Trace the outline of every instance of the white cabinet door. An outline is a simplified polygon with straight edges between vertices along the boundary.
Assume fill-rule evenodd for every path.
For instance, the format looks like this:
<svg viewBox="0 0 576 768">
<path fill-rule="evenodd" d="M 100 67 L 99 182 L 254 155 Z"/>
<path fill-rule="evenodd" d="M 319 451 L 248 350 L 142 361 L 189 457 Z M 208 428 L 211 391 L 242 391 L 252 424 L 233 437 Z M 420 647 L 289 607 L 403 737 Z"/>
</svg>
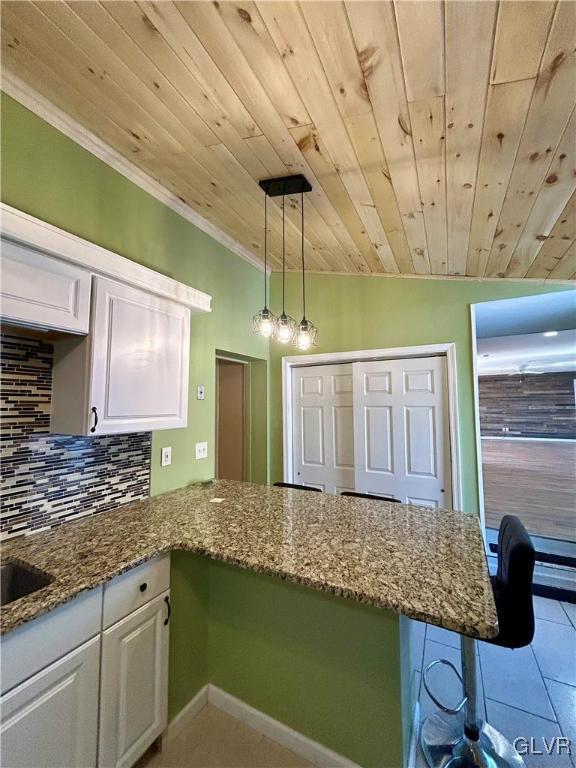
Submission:
<svg viewBox="0 0 576 768">
<path fill-rule="evenodd" d="M 326 492 L 335 493 L 354 489 L 353 381 L 351 364 L 332 365 L 295 368 L 292 375 L 293 447 L 294 483 L 315 486 Z"/>
<path fill-rule="evenodd" d="M 94 296 L 92 329 L 91 390 L 90 408 L 97 408 L 96 434 L 184 427 L 187 423 L 189 356 L 189 308 L 126 285 L 97 277 L 94 282 Z"/>
<path fill-rule="evenodd" d="M 167 705 L 169 614 L 169 590 L 103 632 L 100 712 L 99 765 L 106 768 L 131 766 L 160 734 L 167 725 Z"/>
<path fill-rule="evenodd" d="M 451 505 L 451 476 L 445 358 L 431 357 L 354 363 L 354 422 L 356 490 L 365 493 L 393 495 L 402 502 L 434 507 Z"/>
<path fill-rule="evenodd" d="M 90 305 L 91 274 L 65 261 L 2 238 L 1 314 L 4 321 L 20 325 L 63 330 L 84 334 L 88 333 Z"/>
<path fill-rule="evenodd" d="M 1 702 L 1 723 L 0 740 L 3 765 L 9 768 L 81 768 L 96 765 L 97 756 L 98 706 L 98 687 L 100 648 L 99 635 L 70 653 L 19 685 L 3 696 Z"/>
</svg>

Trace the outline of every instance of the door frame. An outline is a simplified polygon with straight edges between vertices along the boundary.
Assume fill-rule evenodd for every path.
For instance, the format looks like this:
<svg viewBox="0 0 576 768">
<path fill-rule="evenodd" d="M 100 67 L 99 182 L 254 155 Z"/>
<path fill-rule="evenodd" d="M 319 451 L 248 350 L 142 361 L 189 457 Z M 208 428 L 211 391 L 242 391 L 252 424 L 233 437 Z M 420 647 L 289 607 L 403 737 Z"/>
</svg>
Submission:
<svg viewBox="0 0 576 768">
<path fill-rule="evenodd" d="M 479 518 L 483 537 L 486 543 L 485 505 L 484 492 L 482 452 L 480 418 L 479 384 L 478 367 L 477 334 L 476 331 L 476 304 L 470 304 L 471 349 L 472 363 L 474 420 L 476 463 L 477 491 L 478 499 Z"/>
<path fill-rule="evenodd" d="M 456 346 L 454 342 L 390 348 L 314 354 L 282 357 L 283 472 L 284 482 L 294 482 L 293 475 L 292 393 L 292 369 L 296 367 L 405 358 L 442 356 L 446 358 L 447 371 L 450 459 L 452 486 L 452 507 L 458 511 L 462 511 L 462 495 L 457 381 Z"/>
</svg>

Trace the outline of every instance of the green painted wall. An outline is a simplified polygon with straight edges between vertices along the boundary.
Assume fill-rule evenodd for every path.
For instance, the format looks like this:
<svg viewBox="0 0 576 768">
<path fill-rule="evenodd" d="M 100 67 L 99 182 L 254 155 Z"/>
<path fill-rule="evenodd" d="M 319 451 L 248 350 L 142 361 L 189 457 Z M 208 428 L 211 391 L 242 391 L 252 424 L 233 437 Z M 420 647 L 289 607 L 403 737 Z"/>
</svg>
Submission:
<svg viewBox="0 0 576 768">
<path fill-rule="evenodd" d="M 314 274 L 307 277 L 307 316 L 319 328 L 317 353 L 450 342 L 457 344 L 457 367 L 464 510 L 478 511 L 473 401 L 473 385 L 471 351 L 470 305 L 479 302 L 568 289 L 568 286 L 538 284 L 529 282 L 445 280 L 325 275 Z M 282 431 L 281 356 L 297 354 L 293 350 L 285 351 L 280 345 L 271 344 L 271 481 L 282 479 Z M 300 301 L 300 276 L 292 273 L 287 276 L 287 311 L 299 321 L 302 313 Z M 271 308 L 276 312 L 281 302 L 281 275 L 275 273 L 271 280 Z"/>
<path fill-rule="evenodd" d="M 214 476 L 215 396 L 215 350 L 220 350 L 267 361 L 269 344 L 251 334 L 251 317 L 261 303 L 262 274 L 218 243 L 4 94 L 1 107 L 2 201 L 61 228 L 214 296 L 212 314 L 192 317 L 189 422 L 188 429 L 158 432 L 153 435 L 151 490 L 153 495 Z M 206 681 L 207 602 L 207 570 L 190 558 L 175 556 L 172 578 L 173 605 L 186 607 L 175 611 L 171 631 L 170 712 L 174 715 Z M 267 472 L 266 414 L 267 374 L 264 362 L 255 374 L 260 403 L 257 425 L 260 436 L 253 452 L 252 477 L 265 481 Z M 209 440 L 209 460 L 194 460 L 195 441 Z M 172 445 L 172 466 L 160 468 L 160 447 Z M 206 385 L 206 400 L 195 400 L 196 384 Z"/>
<path fill-rule="evenodd" d="M 213 296 L 213 312 L 209 315 L 197 315 L 192 318 L 189 424 L 187 429 L 154 433 L 151 484 L 153 494 L 180 487 L 190 482 L 214 477 L 215 349 L 255 358 L 268 359 L 268 344 L 251 333 L 252 316 L 261 303 L 262 274 L 184 219 L 10 98 L 2 95 L 2 201 L 19 209 Z M 200 461 L 194 460 L 194 443 L 201 440 L 209 441 L 209 459 Z M 172 446 L 173 464 L 161 469 L 159 462 L 160 447 L 167 444 Z M 206 399 L 198 402 L 195 397 L 196 384 L 206 385 Z"/>
<path fill-rule="evenodd" d="M 299 586 L 212 561 L 210 565 L 210 595 L 208 659 L 210 681 L 253 706 L 355 761 L 360 765 L 398 768 L 402 765 L 401 698 L 398 616 L 391 612 L 376 609 Z"/>
</svg>

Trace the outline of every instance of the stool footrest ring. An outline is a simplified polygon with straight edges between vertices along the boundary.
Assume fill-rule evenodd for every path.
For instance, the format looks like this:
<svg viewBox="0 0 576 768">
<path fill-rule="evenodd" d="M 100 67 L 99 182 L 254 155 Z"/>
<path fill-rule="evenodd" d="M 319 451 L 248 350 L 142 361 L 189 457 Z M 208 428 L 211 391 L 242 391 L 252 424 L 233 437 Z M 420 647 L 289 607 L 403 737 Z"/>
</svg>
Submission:
<svg viewBox="0 0 576 768">
<path fill-rule="evenodd" d="M 443 711 L 448 714 L 454 715 L 459 713 L 463 708 L 467 701 L 467 696 L 464 696 L 456 707 L 450 707 L 442 703 L 432 692 L 427 677 L 431 669 L 439 664 L 443 664 L 451 668 L 462 684 L 463 682 L 462 677 L 455 665 L 447 659 L 437 659 L 429 664 L 424 670 L 423 679 L 424 686 L 426 691 L 434 703 Z"/>
</svg>

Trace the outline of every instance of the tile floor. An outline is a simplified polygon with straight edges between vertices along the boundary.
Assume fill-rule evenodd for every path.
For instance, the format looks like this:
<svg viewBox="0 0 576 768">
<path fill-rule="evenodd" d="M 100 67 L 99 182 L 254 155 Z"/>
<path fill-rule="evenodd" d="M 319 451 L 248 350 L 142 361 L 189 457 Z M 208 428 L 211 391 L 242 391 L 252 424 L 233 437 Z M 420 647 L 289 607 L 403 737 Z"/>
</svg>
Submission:
<svg viewBox="0 0 576 768">
<path fill-rule="evenodd" d="M 517 736 L 536 737 L 540 745 L 542 737 L 568 736 L 576 746 L 576 606 L 536 597 L 535 601 L 536 633 L 531 647 L 512 651 L 481 643 L 479 657 L 481 692 L 481 711 L 494 726 L 513 741 Z M 149 751 L 139 762 L 135 768 L 312 768 L 312 764 L 212 706 L 208 705 L 198 715 L 187 730 L 174 740 L 164 752 Z M 434 658 L 447 658 L 460 665 L 459 635 L 440 628 L 419 624 L 421 647 L 421 669 Z M 450 677 L 450 671 L 444 666 L 431 678 L 435 691 L 443 699 L 456 704 L 461 694 L 458 682 Z M 524 756 L 528 768 L 576 768 L 576 748 L 572 756 Z M 435 711 L 435 706 L 421 686 L 420 702 L 422 718 Z M 416 762 L 417 768 L 425 767 L 424 756 L 419 752 Z"/>
<path fill-rule="evenodd" d="M 541 749 L 543 736 L 550 742 L 553 736 L 567 736 L 573 742 L 572 755 L 548 756 L 528 755 L 524 757 L 527 768 L 576 768 L 576 605 L 535 597 L 536 630 L 532 646 L 514 651 L 479 642 L 480 684 L 481 709 L 489 722 L 512 741 L 518 736 L 535 737 Z M 460 666 L 460 640 L 457 634 L 436 627 L 421 625 L 422 669 L 435 658 L 446 658 Z M 432 684 L 437 696 L 449 704 L 458 702 L 461 694 L 459 682 L 452 678 L 448 667 L 435 667 L 432 673 Z M 421 716 L 425 717 L 436 709 L 422 685 L 420 695 Z M 417 768 L 426 766 L 421 752 L 417 759 Z"/>
</svg>

